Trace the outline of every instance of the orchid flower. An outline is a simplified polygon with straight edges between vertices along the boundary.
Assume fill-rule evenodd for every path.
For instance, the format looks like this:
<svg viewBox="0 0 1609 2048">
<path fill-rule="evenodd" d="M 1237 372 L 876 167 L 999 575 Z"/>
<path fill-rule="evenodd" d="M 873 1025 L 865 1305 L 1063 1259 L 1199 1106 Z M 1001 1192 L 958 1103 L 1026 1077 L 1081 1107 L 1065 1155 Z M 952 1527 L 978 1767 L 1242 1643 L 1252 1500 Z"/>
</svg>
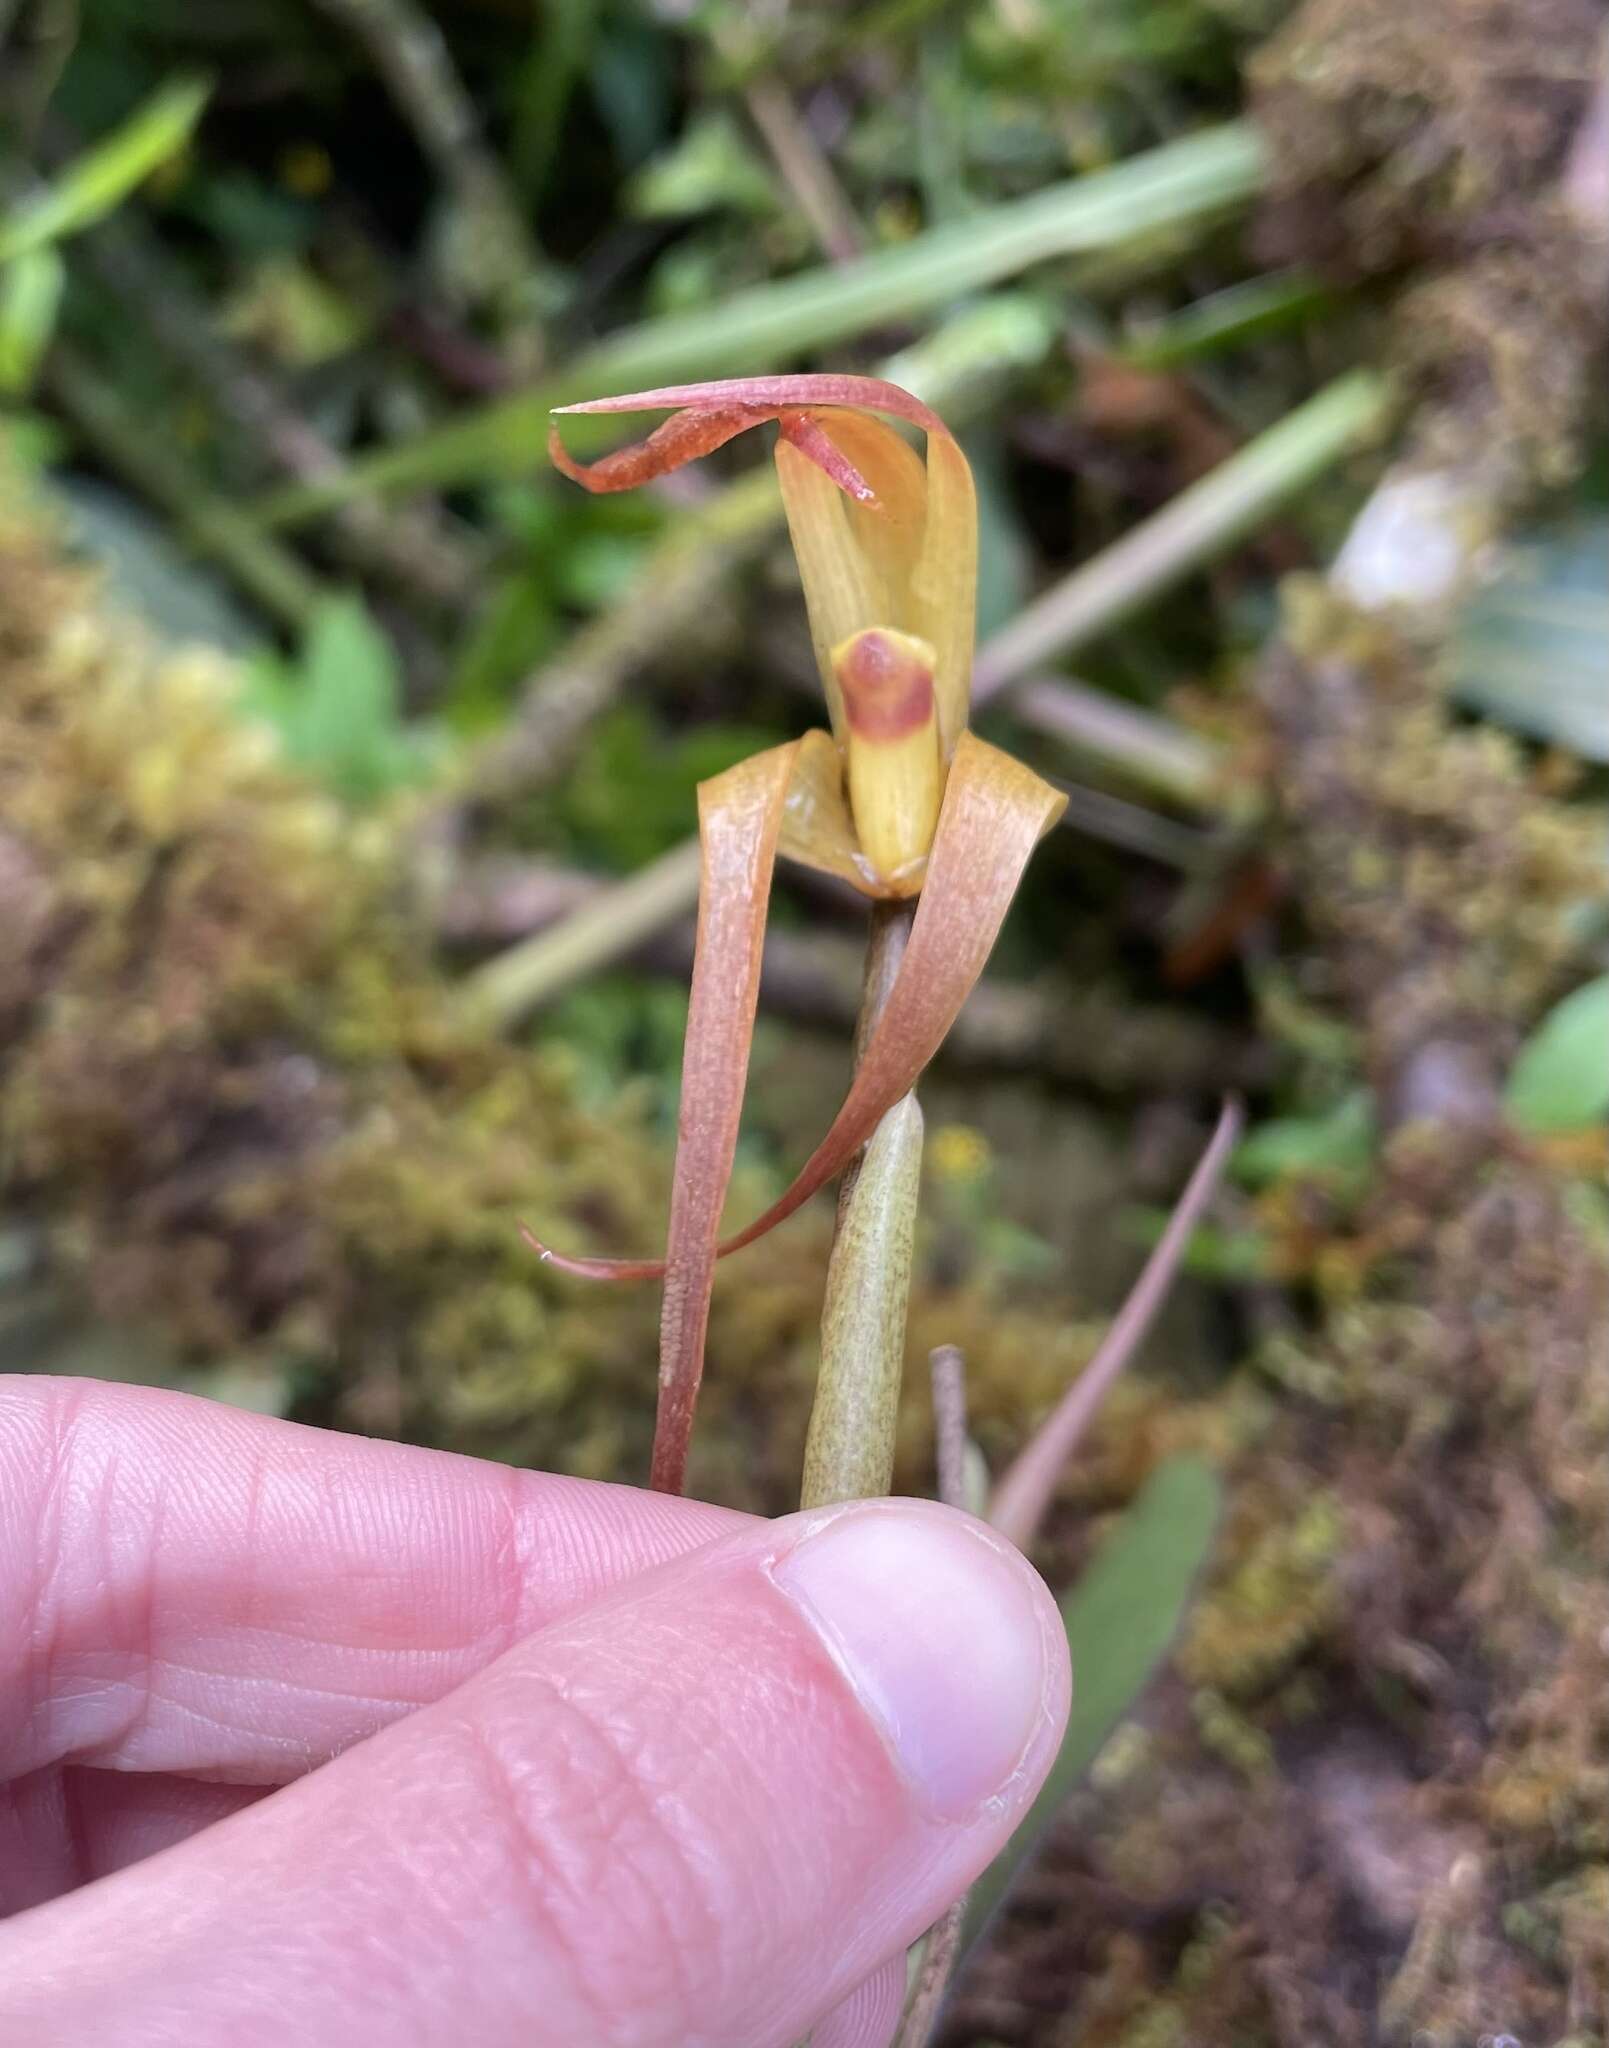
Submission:
<svg viewBox="0 0 1609 2048">
<path fill-rule="evenodd" d="M 653 1484 L 679 1491 L 702 1367 L 715 1260 L 763 1237 L 845 1167 L 934 1056 L 984 966 L 1034 846 L 1064 809 L 1065 797 L 1024 766 L 967 731 L 975 612 L 977 517 L 971 469 L 937 414 L 895 385 L 862 376 L 800 375 L 669 387 L 562 408 L 587 414 L 676 409 L 647 439 L 585 465 L 570 458 L 554 429 L 549 448 L 559 470 L 596 493 L 634 488 L 771 421 L 778 426 L 775 460 L 832 727 L 749 758 L 699 787 L 701 879 L 672 1202 L 664 1260 L 566 1258 L 537 1243 L 543 1257 L 570 1274 L 617 1280 L 665 1278 Z M 792 1185 L 761 1217 L 723 1243 L 718 1225 L 732 1169 L 754 1022 L 771 879 L 777 854 L 840 877 L 874 900 L 919 899 L 901 966 L 836 1118 Z M 892 416 L 923 430 L 926 460 L 886 420 Z"/>
</svg>

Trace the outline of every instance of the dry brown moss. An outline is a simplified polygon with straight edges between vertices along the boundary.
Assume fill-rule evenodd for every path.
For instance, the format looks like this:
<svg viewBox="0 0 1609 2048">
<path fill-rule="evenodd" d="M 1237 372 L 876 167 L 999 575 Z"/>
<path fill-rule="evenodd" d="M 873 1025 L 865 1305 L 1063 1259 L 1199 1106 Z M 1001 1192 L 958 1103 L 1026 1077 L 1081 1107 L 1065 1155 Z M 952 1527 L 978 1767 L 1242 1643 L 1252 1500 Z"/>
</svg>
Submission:
<svg viewBox="0 0 1609 2048">
<path fill-rule="evenodd" d="M 1275 191 L 1262 229 L 1269 253 L 1354 278 L 1393 274 L 1404 284 L 1394 320 L 1395 350 L 1427 458 L 1452 465 L 1502 463 L 1505 494 L 1567 475 L 1577 460 L 1593 350 L 1598 346 L 1600 267 L 1559 197 L 1559 185 L 1598 74 L 1606 12 L 1595 0 L 1308 0 L 1249 67 L 1254 110 L 1272 145 Z"/>
<path fill-rule="evenodd" d="M 639 1445 L 651 1380 L 653 1303 L 639 1296 L 560 1293 L 519 1243 L 519 1215 L 569 1229 L 650 1235 L 667 1187 L 664 1161 L 637 1130 L 578 1112 L 551 1061 L 512 1054 L 459 1025 L 399 893 L 397 848 L 384 826 L 359 823 L 279 766 L 269 740 L 237 716 L 231 670 L 211 655 L 159 653 L 130 623 L 101 613 L 88 577 L 60 563 L 14 490 L 0 519 L 0 810 L 4 822 L 7 954 L 0 966 L 0 1112 L 8 1202 L 45 1225 L 56 1269 L 109 1319 L 158 1325 L 183 1356 L 256 1351 L 338 1369 L 342 1411 L 413 1429 L 436 1427 L 610 1470 Z"/>
<path fill-rule="evenodd" d="M 1474 2048 L 1483 2039 L 1585 2046 L 1609 2039 L 1609 1961 L 1600 1927 L 1609 1837 L 1609 1594 L 1609 1254 L 1565 1173 L 1502 1126 L 1499 1084 L 1516 1039 L 1571 969 L 1574 911 L 1601 888 L 1601 822 L 1550 797 L 1515 746 L 1449 719 L 1423 657 L 1311 590 L 1297 595 L 1294 632 L 1261 672 L 1285 865 L 1302 918 L 1294 959 L 1307 1002 L 1349 1030 L 1376 1090 L 1386 1134 L 1369 1186 L 1314 1213 L 1328 1241 L 1311 1261 L 1309 1310 L 1279 1329 L 1277 1370 L 1265 1380 L 1255 1357 L 1211 1406 L 1236 1479 L 1214 1569 L 1175 1655 L 1175 1677 L 1100 1762 L 964 1999 L 954 2039 L 1108 2048 L 1178 2042 L 1197 2048 Z M 1140 1382 L 1106 1416 L 1086 1475 L 1125 1484 L 1159 1443 Z"/>
</svg>

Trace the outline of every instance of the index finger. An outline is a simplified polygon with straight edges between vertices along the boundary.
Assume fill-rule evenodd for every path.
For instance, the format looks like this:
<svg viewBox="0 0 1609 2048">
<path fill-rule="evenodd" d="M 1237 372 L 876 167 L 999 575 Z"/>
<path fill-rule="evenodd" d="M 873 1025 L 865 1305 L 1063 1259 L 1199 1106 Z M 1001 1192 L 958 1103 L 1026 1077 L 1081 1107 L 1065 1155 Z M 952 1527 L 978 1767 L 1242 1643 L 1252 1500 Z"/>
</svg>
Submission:
<svg viewBox="0 0 1609 2048">
<path fill-rule="evenodd" d="M 67 1761 L 133 1770 L 196 1773 L 244 1783 L 282 1783 L 464 1681 L 521 1638 L 631 1577 L 743 1523 L 747 1518 L 693 1501 L 503 1467 L 414 1447 L 322 1432 L 167 1391 L 10 1374 L 0 1382 L 0 1778 Z"/>
</svg>

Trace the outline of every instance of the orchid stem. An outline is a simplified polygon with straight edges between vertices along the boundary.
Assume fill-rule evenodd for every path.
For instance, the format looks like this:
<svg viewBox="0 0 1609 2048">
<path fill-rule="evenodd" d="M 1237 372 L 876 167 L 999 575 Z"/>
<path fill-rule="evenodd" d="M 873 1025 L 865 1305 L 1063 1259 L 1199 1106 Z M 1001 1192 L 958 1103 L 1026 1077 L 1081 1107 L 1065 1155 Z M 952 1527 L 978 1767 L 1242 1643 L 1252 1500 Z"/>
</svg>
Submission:
<svg viewBox="0 0 1609 2048">
<path fill-rule="evenodd" d="M 807 1507 L 886 1494 L 892 1483 L 896 1418 L 902 1373 L 923 1137 L 923 1116 L 913 1091 L 888 1110 L 866 1146 L 842 1177 L 823 1308 L 821 1364 L 805 1449 L 801 1505 Z M 858 1065 L 897 977 L 914 913 L 914 903 L 874 905 L 854 1050 Z"/>
</svg>

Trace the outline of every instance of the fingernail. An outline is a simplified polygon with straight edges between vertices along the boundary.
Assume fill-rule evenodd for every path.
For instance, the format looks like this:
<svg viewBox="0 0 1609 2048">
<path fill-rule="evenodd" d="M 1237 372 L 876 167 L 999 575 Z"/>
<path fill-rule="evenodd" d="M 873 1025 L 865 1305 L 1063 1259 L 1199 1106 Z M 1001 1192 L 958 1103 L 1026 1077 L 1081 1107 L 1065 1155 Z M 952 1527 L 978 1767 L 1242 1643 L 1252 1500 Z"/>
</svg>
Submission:
<svg viewBox="0 0 1609 2048">
<path fill-rule="evenodd" d="M 963 1820 L 1006 1791 L 1046 1721 L 1051 1673 L 1054 1610 L 1039 1579 L 1015 1550 L 975 1522 L 922 1502 L 891 1502 L 852 1507 L 805 1536 L 774 1568 L 774 1580 L 811 1622 L 884 1732 L 904 1771 L 934 1816 Z"/>
</svg>

